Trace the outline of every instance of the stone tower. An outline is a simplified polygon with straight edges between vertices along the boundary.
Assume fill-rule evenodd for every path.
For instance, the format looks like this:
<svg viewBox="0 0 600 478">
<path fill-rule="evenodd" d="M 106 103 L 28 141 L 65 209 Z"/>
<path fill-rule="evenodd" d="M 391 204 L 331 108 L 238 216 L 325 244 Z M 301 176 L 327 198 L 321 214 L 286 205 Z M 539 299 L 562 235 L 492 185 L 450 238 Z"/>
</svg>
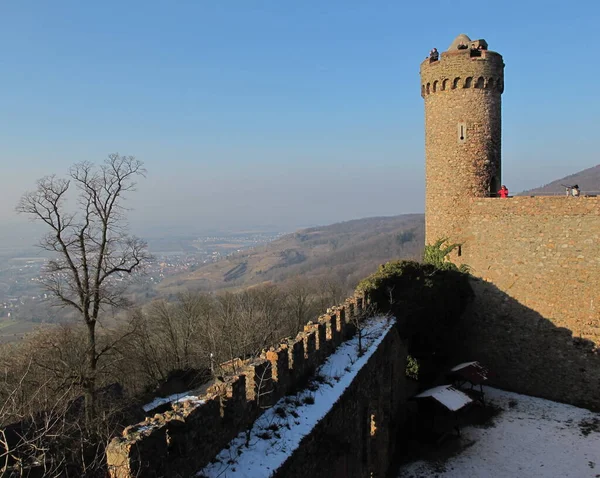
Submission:
<svg viewBox="0 0 600 478">
<path fill-rule="evenodd" d="M 448 49 L 438 57 L 435 53 L 420 64 L 421 94 L 425 101 L 426 196 L 426 244 L 447 236 L 453 242 L 463 242 L 468 239 L 466 235 L 470 198 L 494 196 L 501 185 L 501 97 L 504 87 L 504 63 L 501 55 L 488 50 L 485 40 L 472 41 L 462 33 L 452 43 Z"/>
</svg>

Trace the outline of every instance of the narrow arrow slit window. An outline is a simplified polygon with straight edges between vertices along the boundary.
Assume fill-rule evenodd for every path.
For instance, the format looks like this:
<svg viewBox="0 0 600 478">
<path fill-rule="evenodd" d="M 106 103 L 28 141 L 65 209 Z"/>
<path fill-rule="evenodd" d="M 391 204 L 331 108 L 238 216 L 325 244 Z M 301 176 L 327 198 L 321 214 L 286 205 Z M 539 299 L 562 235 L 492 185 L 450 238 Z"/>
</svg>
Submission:
<svg viewBox="0 0 600 478">
<path fill-rule="evenodd" d="M 463 144 L 466 140 L 467 136 L 467 131 L 466 124 L 464 123 L 458 123 L 457 131 L 458 135 L 458 142 Z"/>
</svg>

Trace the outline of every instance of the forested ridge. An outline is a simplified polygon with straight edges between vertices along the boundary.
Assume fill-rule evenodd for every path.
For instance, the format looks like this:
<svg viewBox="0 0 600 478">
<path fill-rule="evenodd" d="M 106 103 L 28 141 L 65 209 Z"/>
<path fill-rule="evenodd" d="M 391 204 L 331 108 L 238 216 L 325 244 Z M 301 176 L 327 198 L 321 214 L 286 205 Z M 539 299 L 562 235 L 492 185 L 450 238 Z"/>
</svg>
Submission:
<svg viewBox="0 0 600 478">
<path fill-rule="evenodd" d="M 418 259 L 422 258 L 424 239 L 424 216 L 420 214 L 408 214 L 399 216 L 366 218 L 301 230 L 254 249 L 231 255 L 216 263 L 204 265 L 191 272 L 169 278 L 159 285 L 158 292 L 164 294 L 173 294 L 189 290 L 214 290 L 245 287 L 267 282 L 282 282 L 294 277 L 303 276 L 314 278 L 335 278 L 352 288 L 364 277 L 372 272 L 382 263 L 393 258 Z"/>
</svg>

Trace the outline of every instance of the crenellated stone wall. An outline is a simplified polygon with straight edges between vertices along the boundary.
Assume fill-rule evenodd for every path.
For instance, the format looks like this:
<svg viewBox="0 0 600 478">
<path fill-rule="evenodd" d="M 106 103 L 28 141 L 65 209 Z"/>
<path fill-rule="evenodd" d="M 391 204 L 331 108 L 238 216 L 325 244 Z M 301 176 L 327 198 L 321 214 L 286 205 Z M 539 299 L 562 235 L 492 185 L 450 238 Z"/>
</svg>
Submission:
<svg viewBox="0 0 600 478">
<path fill-rule="evenodd" d="M 236 372 L 221 377 L 212 384 L 205 395 L 173 405 L 171 410 L 147 419 L 143 422 L 125 429 L 122 436 L 112 440 L 107 449 L 107 460 L 111 477 L 117 478 L 189 476 L 206 465 L 239 433 L 249 428 L 259 415 L 282 397 L 304 387 L 311 374 L 342 342 L 355 334 L 357 318 L 366 316 L 364 297 L 355 296 L 340 306 L 332 308 L 315 322 L 308 323 L 296 337 L 265 351 L 258 358 L 226 364 L 225 368 Z M 370 399 L 379 416 L 396 418 L 396 410 L 390 409 L 402 400 L 397 390 L 393 401 L 385 390 L 396 390 L 398 383 L 387 383 L 397 376 L 403 377 L 404 371 L 401 364 L 393 366 L 394 374 L 390 373 L 389 366 L 382 366 L 385 374 L 380 376 L 371 364 L 364 380 L 350 388 L 352 396 L 372 394 L 375 382 L 386 399 L 375 408 L 375 397 Z M 404 363 L 406 353 L 395 330 L 396 339 L 386 339 L 386 343 L 393 341 L 396 355 L 387 357 L 390 348 L 386 345 L 387 354 L 376 353 L 376 363 Z M 343 411 L 337 413 L 348 414 L 348 406 L 355 399 L 346 399 Z"/>
<path fill-rule="evenodd" d="M 326 415 L 303 439 L 300 446 L 273 475 L 274 478 L 338 477 L 343 478 L 371 478 L 387 476 L 394 458 L 396 434 L 404 419 L 406 396 L 406 383 L 405 372 L 407 351 L 395 326 L 389 332 L 340 398 Z"/>
</svg>

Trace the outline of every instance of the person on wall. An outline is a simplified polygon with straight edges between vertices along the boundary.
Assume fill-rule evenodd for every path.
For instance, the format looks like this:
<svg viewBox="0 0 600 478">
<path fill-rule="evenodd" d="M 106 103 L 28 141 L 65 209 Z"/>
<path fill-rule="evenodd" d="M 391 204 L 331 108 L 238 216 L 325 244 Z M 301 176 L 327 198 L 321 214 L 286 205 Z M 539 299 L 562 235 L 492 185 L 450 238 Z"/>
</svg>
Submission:
<svg viewBox="0 0 600 478">
<path fill-rule="evenodd" d="M 502 185 L 500 191 L 499 189 L 498 193 L 501 198 L 508 198 L 509 192 L 508 188 L 504 185 Z"/>
<path fill-rule="evenodd" d="M 575 197 L 579 197 L 580 195 L 580 190 L 578 185 L 577 184 L 572 187 L 572 196 Z"/>
</svg>

